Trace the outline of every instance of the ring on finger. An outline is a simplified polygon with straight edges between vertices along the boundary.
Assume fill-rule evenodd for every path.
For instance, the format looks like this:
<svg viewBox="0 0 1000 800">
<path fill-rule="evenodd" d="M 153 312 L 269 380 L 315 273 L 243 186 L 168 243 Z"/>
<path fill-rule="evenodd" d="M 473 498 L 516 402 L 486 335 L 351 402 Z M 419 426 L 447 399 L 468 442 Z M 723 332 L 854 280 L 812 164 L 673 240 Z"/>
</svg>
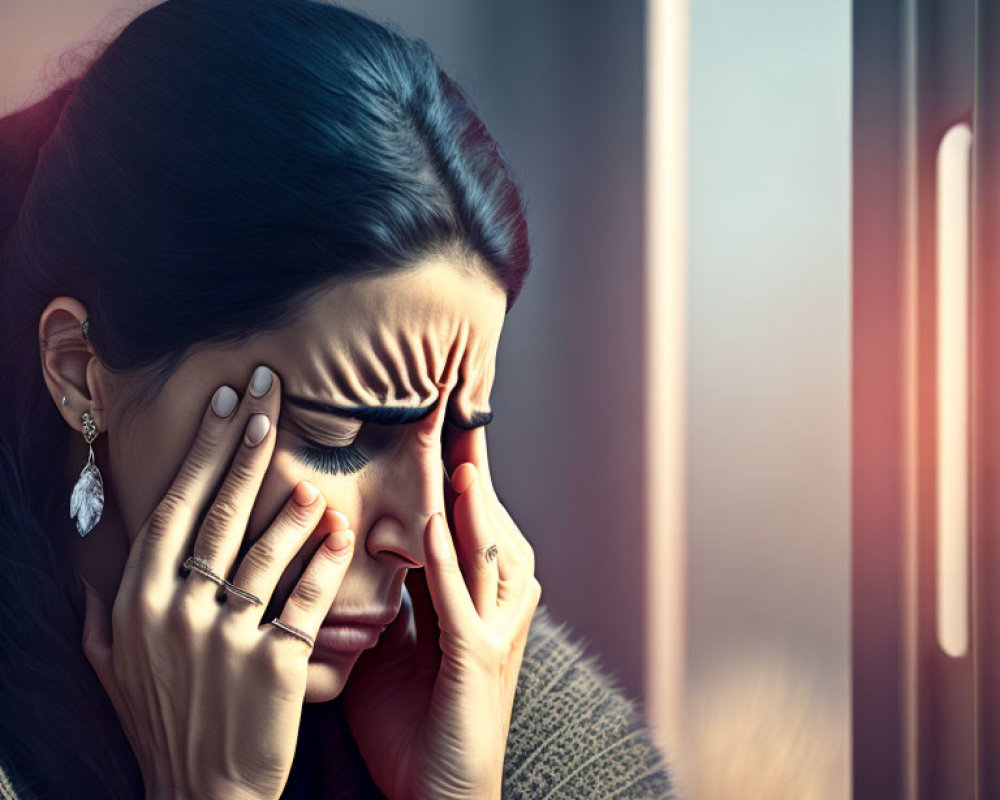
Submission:
<svg viewBox="0 0 1000 800">
<path fill-rule="evenodd" d="M 216 598 L 220 602 L 225 602 L 230 594 L 234 595 L 248 601 L 253 605 L 263 605 L 263 601 L 257 596 L 233 584 L 227 580 L 223 579 L 221 586 L 221 590 L 217 593 Z"/>
<path fill-rule="evenodd" d="M 207 561 L 200 557 L 192 555 L 185 560 L 184 569 L 197 572 L 217 584 L 221 588 L 216 594 L 216 600 L 223 603 L 230 593 L 247 600 L 254 605 L 263 605 L 263 601 L 255 595 L 236 586 L 213 571 Z"/>
<path fill-rule="evenodd" d="M 496 543 L 495 543 L 482 547 L 476 548 L 475 552 L 481 552 L 485 558 L 486 562 L 490 563 L 497 558 L 498 552 Z"/>
<path fill-rule="evenodd" d="M 223 578 L 212 570 L 210 564 L 204 559 L 200 557 L 192 555 L 187 558 L 183 565 L 184 569 L 188 570 L 185 577 L 192 571 L 197 572 L 222 587 L 225 582 Z"/>
<path fill-rule="evenodd" d="M 280 618 L 276 617 L 269 622 L 273 625 L 298 638 L 305 642 L 312 648 L 314 644 L 314 640 L 309 634 L 302 630 L 283 622 Z"/>
</svg>

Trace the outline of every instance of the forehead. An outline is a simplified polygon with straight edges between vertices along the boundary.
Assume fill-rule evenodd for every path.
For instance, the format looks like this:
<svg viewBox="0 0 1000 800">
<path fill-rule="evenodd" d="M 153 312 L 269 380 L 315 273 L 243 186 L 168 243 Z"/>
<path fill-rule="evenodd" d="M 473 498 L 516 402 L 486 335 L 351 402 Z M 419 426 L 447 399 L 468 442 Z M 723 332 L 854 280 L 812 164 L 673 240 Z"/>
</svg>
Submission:
<svg viewBox="0 0 1000 800">
<path fill-rule="evenodd" d="M 449 402 L 450 410 L 464 418 L 489 409 L 489 397 L 495 374 L 496 351 L 506 310 L 506 292 L 490 274 L 444 256 L 406 270 L 337 282 L 310 298 L 292 324 L 258 337 L 262 357 L 280 371 L 285 393 L 337 406 L 428 405 L 438 396 L 437 384 L 451 378 L 456 385 Z"/>
</svg>

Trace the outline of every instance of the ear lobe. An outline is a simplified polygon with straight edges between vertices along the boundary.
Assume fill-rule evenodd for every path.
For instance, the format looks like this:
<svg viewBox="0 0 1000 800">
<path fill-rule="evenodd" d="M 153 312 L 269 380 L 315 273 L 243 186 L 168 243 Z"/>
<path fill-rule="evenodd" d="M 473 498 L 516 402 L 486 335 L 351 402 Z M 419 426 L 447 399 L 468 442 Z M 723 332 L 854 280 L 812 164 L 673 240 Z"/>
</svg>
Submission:
<svg viewBox="0 0 1000 800">
<path fill-rule="evenodd" d="M 39 349 L 43 378 L 57 408 L 73 430 L 81 430 L 80 416 L 84 410 L 92 410 L 99 429 L 103 427 L 99 418 L 100 398 L 92 397 L 91 387 L 98 375 L 91 371 L 91 361 L 97 361 L 91 345 L 83 336 L 82 324 L 87 318 L 86 308 L 75 298 L 61 296 L 52 299 L 43 311 L 39 320 Z M 64 396 L 67 403 L 61 403 Z M 93 366 L 99 368 L 99 362 Z"/>
</svg>

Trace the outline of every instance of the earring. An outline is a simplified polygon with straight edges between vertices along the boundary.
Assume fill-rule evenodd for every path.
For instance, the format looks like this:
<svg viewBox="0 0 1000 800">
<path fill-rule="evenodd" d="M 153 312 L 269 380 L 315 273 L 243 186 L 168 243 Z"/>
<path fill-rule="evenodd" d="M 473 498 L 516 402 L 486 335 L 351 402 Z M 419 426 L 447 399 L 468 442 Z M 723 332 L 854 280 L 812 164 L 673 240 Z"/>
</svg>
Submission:
<svg viewBox="0 0 1000 800">
<path fill-rule="evenodd" d="M 81 416 L 84 437 L 90 449 L 87 463 L 84 467 L 73 489 L 70 501 L 70 518 L 74 518 L 78 532 L 82 538 L 97 524 L 103 511 L 104 501 L 103 480 L 100 472 L 95 463 L 92 445 L 98 434 L 96 425 L 90 413 L 86 410 Z"/>
</svg>

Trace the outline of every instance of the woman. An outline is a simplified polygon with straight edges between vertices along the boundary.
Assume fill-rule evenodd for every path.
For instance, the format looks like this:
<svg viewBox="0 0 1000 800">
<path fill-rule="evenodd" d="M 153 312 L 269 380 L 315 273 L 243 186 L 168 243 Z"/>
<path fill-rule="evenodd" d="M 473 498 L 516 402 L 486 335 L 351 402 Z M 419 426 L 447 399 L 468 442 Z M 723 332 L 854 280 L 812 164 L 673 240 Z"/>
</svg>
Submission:
<svg viewBox="0 0 1000 800">
<path fill-rule="evenodd" d="M 520 197 L 499 148 L 426 47 L 352 12 L 307 0 L 169 0 L 134 19 L 83 73 L 34 106 L 0 121 L 3 162 L 0 269 L 4 349 L 0 366 L 11 387 L 2 400 L 0 753 L 10 797 L 338 797 L 443 798 L 667 796 L 668 775 L 635 707 L 544 612 L 530 545 L 498 500 L 490 479 L 485 434 L 500 329 L 529 269 L 529 248 Z"/>
</svg>

